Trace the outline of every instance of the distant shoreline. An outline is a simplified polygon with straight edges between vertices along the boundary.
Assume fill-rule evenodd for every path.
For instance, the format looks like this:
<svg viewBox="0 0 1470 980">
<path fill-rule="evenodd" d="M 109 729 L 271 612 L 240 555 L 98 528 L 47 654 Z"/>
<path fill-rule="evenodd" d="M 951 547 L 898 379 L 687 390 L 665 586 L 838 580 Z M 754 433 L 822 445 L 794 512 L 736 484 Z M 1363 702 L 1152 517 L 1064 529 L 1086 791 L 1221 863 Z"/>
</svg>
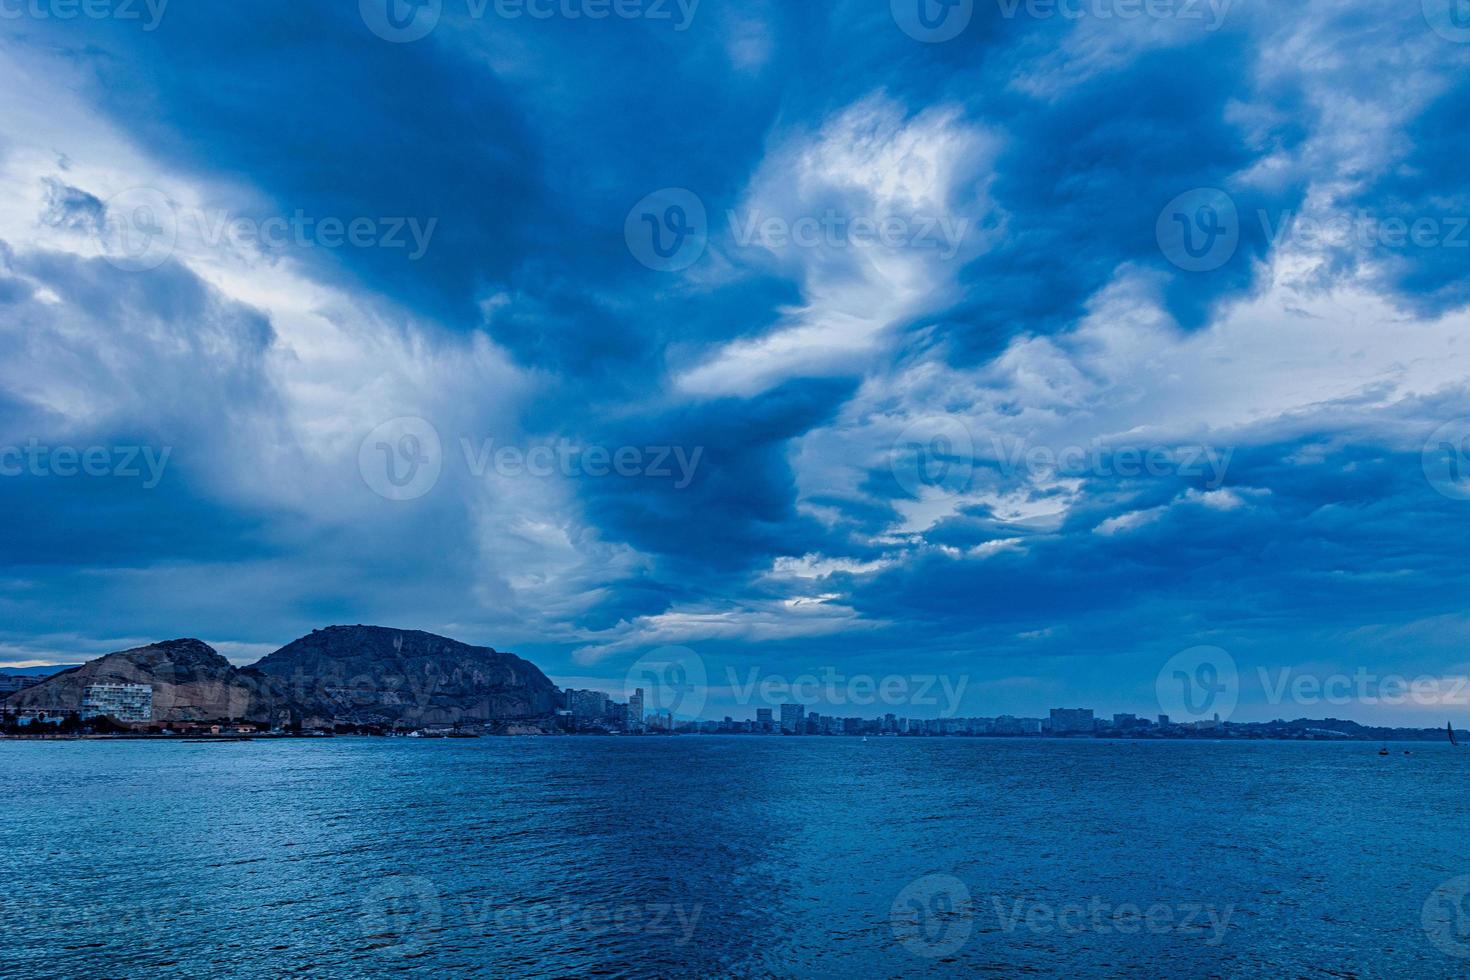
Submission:
<svg viewBox="0 0 1470 980">
<path fill-rule="evenodd" d="M 773 740 L 942 741 L 1044 741 L 1112 743 L 1118 742 L 1273 743 L 1445 744 L 1446 740 L 1417 734 L 1400 736 L 1287 738 L 1271 736 L 1251 737 L 1192 735 L 1188 736 L 1068 735 L 1035 734 L 1017 735 L 807 735 L 803 736 L 729 732 L 714 733 L 672 733 L 680 737 L 697 739 L 726 738 Z M 0 742 L 47 741 L 129 741 L 198 743 L 341 739 L 436 741 L 459 741 L 478 738 L 503 739 L 544 738 L 560 740 L 570 738 L 664 739 L 670 736 L 562 732 L 553 734 L 517 734 L 433 735 L 414 738 L 404 735 L 378 735 L 358 733 L 293 734 L 289 733 L 233 734 L 68 734 L 0 735 Z"/>
</svg>

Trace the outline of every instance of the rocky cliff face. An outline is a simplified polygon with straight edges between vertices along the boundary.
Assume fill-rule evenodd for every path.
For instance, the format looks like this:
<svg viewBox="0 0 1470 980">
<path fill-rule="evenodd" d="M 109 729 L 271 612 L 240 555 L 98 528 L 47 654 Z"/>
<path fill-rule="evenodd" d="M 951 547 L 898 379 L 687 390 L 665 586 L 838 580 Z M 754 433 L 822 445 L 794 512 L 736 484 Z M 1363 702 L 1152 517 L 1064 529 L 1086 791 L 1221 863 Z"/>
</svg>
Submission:
<svg viewBox="0 0 1470 980">
<path fill-rule="evenodd" d="M 146 684 L 153 688 L 153 718 L 155 722 L 237 720 L 273 724 L 289 721 L 289 708 L 263 675 L 239 670 L 208 645 L 196 639 L 177 639 L 114 653 L 56 675 L 10 696 L 4 703 L 12 710 L 38 708 L 79 709 L 87 685 L 106 683 Z"/>
<path fill-rule="evenodd" d="M 467 724 L 539 717 L 554 712 L 559 691 L 536 666 L 514 655 L 423 632 L 368 626 L 336 626 L 314 631 L 264 658 L 249 669 L 269 679 L 272 687 L 302 709 L 308 725 L 327 712 L 336 720 L 356 723 L 411 726 Z"/>
</svg>

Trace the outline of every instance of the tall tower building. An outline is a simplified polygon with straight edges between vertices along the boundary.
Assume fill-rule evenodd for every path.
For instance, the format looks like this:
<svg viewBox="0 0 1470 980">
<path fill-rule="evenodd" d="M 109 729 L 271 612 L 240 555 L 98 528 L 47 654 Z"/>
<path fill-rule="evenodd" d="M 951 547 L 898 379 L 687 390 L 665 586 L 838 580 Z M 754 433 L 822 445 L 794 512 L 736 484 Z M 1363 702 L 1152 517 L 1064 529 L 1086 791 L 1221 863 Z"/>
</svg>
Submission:
<svg viewBox="0 0 1470 980">
<path fill-rule="evenodd" d="M 644 718 L 644 693 L 642 688 L 638 688 L 629 699 L 627 709 L 627 725 L 629 730 L 637 730 L 643 728 Z"/>
</svg>

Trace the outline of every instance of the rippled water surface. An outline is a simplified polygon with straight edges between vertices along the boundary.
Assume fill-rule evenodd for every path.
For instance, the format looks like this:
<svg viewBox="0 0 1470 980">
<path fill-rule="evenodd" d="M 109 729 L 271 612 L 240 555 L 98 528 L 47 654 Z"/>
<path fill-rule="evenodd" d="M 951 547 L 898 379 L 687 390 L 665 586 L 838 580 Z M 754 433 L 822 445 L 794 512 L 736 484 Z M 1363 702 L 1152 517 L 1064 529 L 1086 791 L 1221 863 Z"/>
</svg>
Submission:
<svg viewBox="0 0 1470 980">
<path fill-rule="evenodd" d="M 347 976 L 792 975 L 853 977 L 940 974 L 1131 976 L 1465 976 L 1470 962 L 1470 860 L 1470 751 L 1422 744 L 1381 759 L 1376 745 L 1334 744 L 682 737 L 633 739 L 331 740 L 234 743 L 42 742 L 0 744 L 4 791 L 0 885 L 4 976 Z"/>
</svg>

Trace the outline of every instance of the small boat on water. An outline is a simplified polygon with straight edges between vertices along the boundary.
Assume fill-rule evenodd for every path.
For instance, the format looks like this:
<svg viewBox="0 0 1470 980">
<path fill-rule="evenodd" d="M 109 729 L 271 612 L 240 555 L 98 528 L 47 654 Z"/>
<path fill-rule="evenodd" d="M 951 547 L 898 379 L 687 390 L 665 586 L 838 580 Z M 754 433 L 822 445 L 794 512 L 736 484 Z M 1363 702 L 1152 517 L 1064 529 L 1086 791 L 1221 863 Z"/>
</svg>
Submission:
<svg viewBox="0 0 1470 980">
<path fill-rule="evenodd" d="M 1380 756 L 1387 756 L 1390 754 L 1385 744 L 1380 750 L 1378 754 Z"/>
<path fill-rule="evenodd" d="M 1447 732 L 1450 744 L 1458 748 L 1459 744 L 1454 733 L 1452 722 L 1447 722 Z"/>
</svg>

